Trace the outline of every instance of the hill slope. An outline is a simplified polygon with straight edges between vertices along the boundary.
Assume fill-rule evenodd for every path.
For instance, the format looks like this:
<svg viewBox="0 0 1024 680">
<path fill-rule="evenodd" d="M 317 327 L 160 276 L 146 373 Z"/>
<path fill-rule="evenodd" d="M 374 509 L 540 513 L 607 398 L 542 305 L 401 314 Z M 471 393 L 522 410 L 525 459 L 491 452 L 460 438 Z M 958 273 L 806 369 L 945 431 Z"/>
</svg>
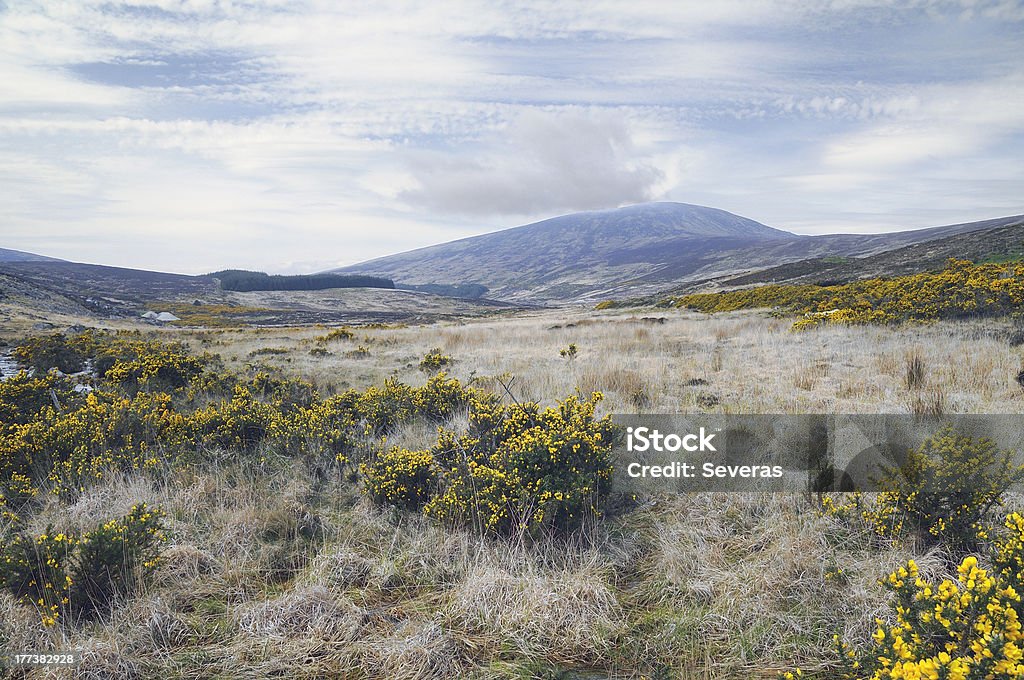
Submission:
<svg viewBox="0 0 1024 680">
<path fill-rule="evenodd" d="M 650 203 L 612 210 L 572 214 L 518 227 L 389 256 L 335 270 L 339 272 L 381 275 L 394 279 L 397 285 L 481 285 L 488 288 L 487 297 L 504 300 L 545 301 L 594 300 L 644 295 L 689 282 L 704 281 L 817 258 L 870 256 L 917 244 L 1012 224 L 1016 217 L 883 234 L 796 235 L 717 209 L 678 203 Z"/>
<path fill-rule="evenodd" d="M 491 289 L 487 295 L 494 298 L 548 300 L 584 297 L 661 272 L 667 281 L 674 277 L 676 271 L 689 271 L 720 258 L 724 253 L 764 244 L 802 240 L 797 236 L 721 210 L 679 203 L 652 203 L 604 211 L 586 212 L 562 216 L 527 225 L 402 253 L 335 270 L 347 273 L 384 273 L 402 284 L 481 284 Z"/>
<path fill-rule="evenodd" d="M 62 262 L 62 260 L 55 258 L 10 249 L 0 248 L 0 262 Z"/>
<path fill-rule="evenodd" d="M 711 287 L 729 288 L 768 283 L 798 283 L 827 284 L 844 283 L 859 279 L 913 274 L 943 268 L 949 258 L 966 259 L 977 263 L 1024 259 L 1024 216 L 1010 217 L 928 230 L 929 234 L 937 237 L 874 253 L 853 257 L 834 256 L 810 258 L 786 263 L 736 276 L 728 276 L 692 282 L 679 288 L 676 292 L 699 290 Z M 892 235 L 895 243 L 906 240 L 908 235 L 917 232 L 900 232 Z M 831 252 L 839 254 L 843 248 L 837 247 Z M 819 237 L 825 241 L 837 237 Z"/>
<path fill-rule="evenodd" d="M 223 290 L 213 276 L 193 276 L 60 261 L 0 262 L 0 322 L 16 317 L 47 321 L 70 316 L 86 319 L 108 318 L 137 319 L 146 310 L 171 311 L 187 325 L 261 325 L 350 324 L 376 322 L 417 322 L 443 318 L 492 314 L 512 306 L 488 301 L 458 300 L 426 293 L 378 288 L 342 288 L 311 291 L 276 291 L 242 292 Z"/>
</svg>

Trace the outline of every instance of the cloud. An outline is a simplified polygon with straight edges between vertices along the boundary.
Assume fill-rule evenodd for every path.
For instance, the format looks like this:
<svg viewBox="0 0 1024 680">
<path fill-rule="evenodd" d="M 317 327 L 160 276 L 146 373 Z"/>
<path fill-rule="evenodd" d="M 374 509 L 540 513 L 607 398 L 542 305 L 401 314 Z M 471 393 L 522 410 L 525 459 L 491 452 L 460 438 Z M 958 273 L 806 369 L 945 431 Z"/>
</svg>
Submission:
<svg viewBox="0 0 1024 680">
<path fill-rule="evenodd" d="M 1024 8 L 1015 0 L 725 0 L 709 3 L 450 0 L 427 4 L 396 0 L 358 4 L 311 0 L 126 0 L 68 3 L 0 1 L 0 187 L 9 189 L 0 214 L 6 245 L 64 256 L 189 271 L 231 265 L 293 270 L 322 257 L 323 268 L 562 213 L 662 198 L 715 205 L 786 229 L 909 227 L 1021 211 L 1019 158 L 1024 152 L 1024 58 L 1017 48 Z"/>
<path fill-rule="evenodd" d="M 651 200 L 654 186 L 664 178 L 664 173 L 643 157 L 636 148 L 627 125 L 619 116 L 607 112 L 591 113 L 528 111 L 520 114 L 502 133 L 492 135 L 484 142 L 480 153 L 436 151 L 413 154 L 409 161 L 409 169 L 418 187 L 400 193 L 399 198 L 414 207 L 455 214 L 476 216 L 517 215 L 605 208 Z"/>
</svg>

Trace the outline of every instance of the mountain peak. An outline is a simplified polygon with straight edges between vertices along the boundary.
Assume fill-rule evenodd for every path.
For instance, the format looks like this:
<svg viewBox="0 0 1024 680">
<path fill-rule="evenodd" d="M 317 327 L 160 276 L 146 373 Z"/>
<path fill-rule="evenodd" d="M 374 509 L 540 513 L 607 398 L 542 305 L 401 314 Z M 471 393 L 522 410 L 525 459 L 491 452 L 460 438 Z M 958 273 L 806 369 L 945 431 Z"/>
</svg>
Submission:
<svg viewBox="0 0 1024 680">
<path fill-rule="evenodd" d="M 386 273 L 398 283 L 412 285 L 481 285 L 491 290 L 487 295 L 509 299 L 568 299 L 592 293 L 595 288 L 656 275 L 660 271 L 698 270 L 714 253 L 802 238 L 720 209 L 682 203 L 656 202 L 558 216 L 534 223 L 394 255 L 336 270 L 341 272 Z"/>
</svg>

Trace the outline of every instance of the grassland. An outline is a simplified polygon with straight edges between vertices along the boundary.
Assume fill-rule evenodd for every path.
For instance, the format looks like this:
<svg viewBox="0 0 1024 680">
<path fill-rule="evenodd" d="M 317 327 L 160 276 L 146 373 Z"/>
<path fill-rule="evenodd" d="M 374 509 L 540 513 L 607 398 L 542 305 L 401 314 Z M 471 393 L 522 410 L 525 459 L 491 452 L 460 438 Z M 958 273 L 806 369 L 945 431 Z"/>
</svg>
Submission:
<svg viewBox="0 0 1024 680">
<path fill-rule="evenodd" d="M 87 659 L 76 670 L 52 670 L 55 677 L 120 678 L 340 677 L 345 678 L 767 678 L 797 665 L 809 672 L 830 667 L 833 634 L 858 645 L 868 642 L 874 616 L 886 616 L 886 594 L 877 581 L 912 557 L 929 578 L 950 574 L 948 555 L 907 538 L 885 540 L 816 511 L 811 499 L 794 495 L 695 494 L 622 503 L 601 520 L 574 534 L 497 539 L 409 514 L 372 507 L 350 476 L 285 457 L 226 450 L 188 466 L 107 476 L 70 500 L 48 499 L 29 519 L 29 532 L 88 530 L 99 519 L 126 514 L 139 501 L 164 508 L 169 539 L 160 566 L 147 584 L 97 620 L 44 627 L 34 609 L 0 592 L 0 643 L 13 650 L 84 650 Z M 194 351 L 220 354 L 226 368 L 246 375 L 259 370 L 313 382 L 323 394 L 381 384 L 389 376 L 417 386 L 426 380 L 419 362 L 434 348 L 454 359 L 447 371 L 464 382 L 548 405 L 575 392 L 603 391 L 605 413 L 680 412 L 1021 413 L 1024 393 L 1016 382 L 1024 351 L 1008 342 L 1012 329 L 1006 321 L 944 322 L 902 327 L 829 326 L 793 333 L 790 321 L 748 311 L 709 316 L 683 311 L 557 310 L 415 325 L 360 327 L 326 340 L 330 328 L 146 329 L 163 340 L 185 340 Z M 414 420 L 389 437 L 389 444 L 421 449 L 436 437 L 434 426 Z M 4 339 L 12 342 L 26 329 L 8 327 Z M 570 359 L 559 352 L 572 343 L 579 349 Z M 451 424 L 465 426 L 462 413 Z"/>
</svg>

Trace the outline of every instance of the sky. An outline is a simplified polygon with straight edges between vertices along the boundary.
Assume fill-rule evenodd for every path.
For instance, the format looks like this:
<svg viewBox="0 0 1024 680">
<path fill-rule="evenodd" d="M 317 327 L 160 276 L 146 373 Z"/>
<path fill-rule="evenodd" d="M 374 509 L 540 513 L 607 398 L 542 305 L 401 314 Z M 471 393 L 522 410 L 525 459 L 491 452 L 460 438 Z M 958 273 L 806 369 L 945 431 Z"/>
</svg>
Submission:
<svg viewBox="0 0 1024 680">
<path fill-rule="evenodd" d="M 0 246 L 85 262 L 189 273 L 236 267 L 283 273 L 310 272 L 574 212 L 661 200 L 713 206 L 795 233 L 877 232 L 958 223 L 1024 212 L 1024 0 L 806 0 L 447 2 L 254 0 L 0 1 Z"/>
</svg>

